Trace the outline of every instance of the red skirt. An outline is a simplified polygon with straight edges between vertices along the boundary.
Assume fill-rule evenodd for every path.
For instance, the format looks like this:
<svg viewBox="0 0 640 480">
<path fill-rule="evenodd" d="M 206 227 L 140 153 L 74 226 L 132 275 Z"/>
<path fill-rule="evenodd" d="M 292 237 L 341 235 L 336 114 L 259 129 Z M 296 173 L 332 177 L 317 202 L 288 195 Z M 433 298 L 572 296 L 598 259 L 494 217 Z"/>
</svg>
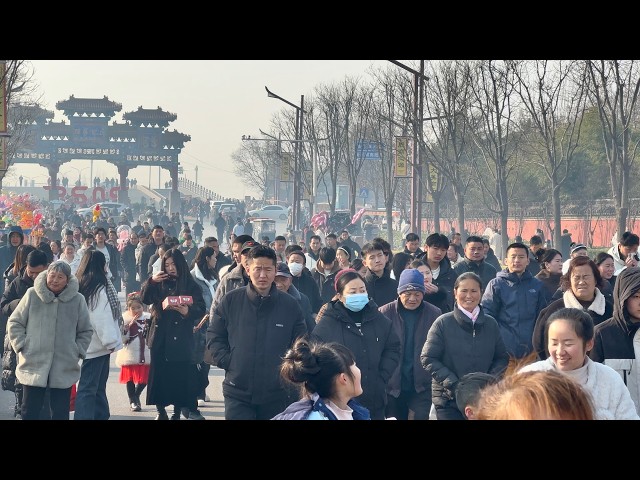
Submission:
<svg viewBox="0 0 640 480">
<path fill-rule="evenodd" d="M 120 372 L 119 381 L 121 384 L 125 384 L 131 381 L 136 384 L 147 384 L 149 375 L 150 365 L 146 364 L 140 364 L 138 365 L 126 365 L 122 366 Z"/>
</svg>

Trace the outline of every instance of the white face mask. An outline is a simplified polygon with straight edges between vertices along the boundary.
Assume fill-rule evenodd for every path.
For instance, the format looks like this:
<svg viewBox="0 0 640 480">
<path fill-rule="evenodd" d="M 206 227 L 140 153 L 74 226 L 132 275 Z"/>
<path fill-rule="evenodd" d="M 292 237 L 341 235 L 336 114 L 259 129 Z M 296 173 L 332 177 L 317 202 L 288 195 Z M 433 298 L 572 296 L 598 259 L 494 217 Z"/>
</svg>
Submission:
<svg viewBox="0 0 640 480">
<path fill-rule="evenodd" d="M 293 276 L 298 276 L 302 271 L 304 267 L 303 265 L 298 263 L 293 262 L 288 264 L 290 271 Z"/>
<path fill-rule="evenodd" d="M 327 275 L 331 274 L 332 270 L 330 269 L 324 269 L 325 276 L 326 275 Z"/>
</svg>

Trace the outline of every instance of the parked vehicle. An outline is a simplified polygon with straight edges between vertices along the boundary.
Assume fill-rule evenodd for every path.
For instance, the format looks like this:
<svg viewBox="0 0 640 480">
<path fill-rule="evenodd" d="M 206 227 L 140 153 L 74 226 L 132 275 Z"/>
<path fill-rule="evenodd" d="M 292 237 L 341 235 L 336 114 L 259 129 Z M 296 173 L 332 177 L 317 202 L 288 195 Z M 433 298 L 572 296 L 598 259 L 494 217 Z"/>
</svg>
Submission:
<svg viewBox="0 0 640 480">
<path fill-rule="evenodd" d="M 289 207 L 284 206 L 280 205 L 266 205 L 258 209 L 249 211 L 249 216 L 254 217 L 269 218 L 275 220 L 283 221 L 288 219 Z"/>
<path fill-rule="evenodd" d="M 92 215 L 94 208 L 95 210 L 96 205 L 100 205 L 100 208 L 108 212 L 108 215 L 113 216 L 118 215 L 127 207 L 125 204 L 113 202 L 99 202 L 89 207 L 77 209 L 78 214 L 82 216 L 88 214 Z"/>
</svg>

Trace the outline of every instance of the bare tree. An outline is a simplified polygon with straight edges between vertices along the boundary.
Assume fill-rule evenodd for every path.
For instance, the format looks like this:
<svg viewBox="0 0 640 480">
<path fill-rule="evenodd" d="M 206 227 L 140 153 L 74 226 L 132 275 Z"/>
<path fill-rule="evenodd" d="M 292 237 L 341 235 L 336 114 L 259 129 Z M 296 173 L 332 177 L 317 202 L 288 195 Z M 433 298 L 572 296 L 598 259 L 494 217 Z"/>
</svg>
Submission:
<svg viewBox="0 0 640 480">
<path fill-rule="evenodd" d="M 574 166 L 576 157 L 574 154 L 579 143 L 586 98 L 586 73 L 583 62 L 538 60 L 539 61 L 512 62 L 516 82 L 514 86 L 528 115 L 525 120 L 527 124 L 525 128 L 520 128 L 524 136 L 522 147 L 531 163 L 539 167 L 549 181 L 551 193 L 554 229 L 554 245 L 561 245 L 561 207 L 560 192 Z"/>
<path fill-rule="evenodd" d="M 472 136 L 478 155 L 472 156 L 477 172 L 476 179 L 480 185 L 486 207 L 499 215 L 501 220 L 501 232 L 506 240 L 509 211 L 509 183 L 515 176 L 517 140 L 513 134 L 514 122 L 512 117 L 515 111 L 514 100 L 515 76 L 511 64 L 503 61 L 478 61 L 470 71 L 471 77 L 469 81 L 471 86 L 473 101 L 470 120 Z M 503 242 L 503 252 L 495 252 L 498 258 L 504 258 L 507 242 Z"/>
<path fill-rule="evenodd" d="M 5 100 L 7 107 L 7 131 L 10 136 L 6 142 L 6 149 L 7 167 L 11 167 L 11 160 L 17 151 L 23 148 L 31 139 L 28 134 L 28 128 L 37 113 L 49 113 L 40 108 L 41 96 L 38 92 L 39 87 L 34 78 L 34 71 L 31 63 L 24 60 L 6 60 L 4 78 L 6 86 Z M 0 171 L 0 185 L 5 175 L 7 171 Z M 43 117 L 53 118 L 53 111 Z"/>
<path fill-rule="evenodd" d="M 465 236 L 465 196 L 472 177 L 470 163 L 467 158 L 468 126 L 468 117 L 464 114 L 468 111 L 471 94 L 469 68 L 469 63 L 464 61 L 430 63 L 430 81 L 426 83 L 424 112 L 428 116 L 427 125 L 427 136 L 429 140 L 424 142 L 422 146 L 425 153 L 425 160 L 449 181 L 456 201 L 457 209 L 458 230 Z M 428 189 L 434 198 L 439 197 L 437 179 L 428 172 Z M 439 233 L 439 221 L 435 221 L 435 228 Z M 434 214 L 439 211 L 434 201 Z"/>
<path fill-rule="evenodd" d="M 617 60 L 591 60 L 585 62 L 590 80 L 589 87 L 589 95 L 598 110 L 609 170 L 611 187 L 616 210 L 617 231 L 619 238 L 627 229 L 630 201 L 629 194 L 631 172 L 640 139 L 633 139 L 631 130 L 640 88 L 639 62 L 632 60 L 627 61 Z"/>
<path fill-rule="evenodd" d="M 274 147 L 276 143 L 264 142 L 254 142 L 248 141 L 243 143 L 242 147 L 232 154 L 235 174 L 245 182 L 250 187 L 260 192 L 264 201 L 267 190 L 271 171 L 271 177 L 275 170 L 274 165 L 277 161 L 277 153 Z"/>
<path fill-rule="evenodd" d="M 329 86 L 319 85 L 314 91 L 313 114 L 307 116 L 307 121 L 311 123 L 310 131 L 317 144 L 323 136 L 326 140 L 324 151 L 318 157 L 319 186 L 326 192 L 331 215 L 335 212 L 337 200 L 337 188 L 342 152 L 347 148 L 348 140 L 345 129 L 343 127 L 341 113 L 341 89 L 336 86 Z"/>
<path fill-rule="evenodd" d="M 373 109 L 376 124 L 372 129 L 372 139 L 378 143 L 381 158 L 379 173 L 382 190 L 383 202 L 385 206 L 387 221 L 387 239 L 393 246 L 393 218 L 394 204 L 398 204 L 401 218 L 407 218 L 408 194 L 406 188 L 400 198 L 407 201 L 397 200 L 399 191 L 403 185 L 408 188 L 409 179 L 394 177 L 394 139 L 397 134 L 407 135 L 408 123 L 407 103 L 409 96 L 407 88 L 411 86 L 407 84 L 406 76 L 394 68 L 376 70 L 372 74 L 375 80 L 375 98 Z M 402 132 L 397 132 L 398 128 L 402 128 Z"/>
</svg>

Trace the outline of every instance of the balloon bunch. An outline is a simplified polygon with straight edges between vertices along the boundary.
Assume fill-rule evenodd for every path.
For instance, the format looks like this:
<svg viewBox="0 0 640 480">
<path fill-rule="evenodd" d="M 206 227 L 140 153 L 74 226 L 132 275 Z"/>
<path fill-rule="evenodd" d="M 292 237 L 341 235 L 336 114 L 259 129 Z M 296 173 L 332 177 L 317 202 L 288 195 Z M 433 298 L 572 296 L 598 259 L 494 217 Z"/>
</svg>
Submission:
<svg viewBox="0 0 640 480">
<path fill-rule="evenodd" d="M 30 229 L 36 226 L 43 217 L 42 210 L 42 204 L 38 198 L 27 194 L 18 195 L 11 193 L 0 195 L 0 218 L 8 226 L 13 225 L 17 225 L 25 229 Z"/>
<path fill-rule="evenodd" d="M 96 204 L 96 205 L 93 210 L 93 222 L 95 223 L 100 218 L 101 208 L 99 204 Z"/>
</svg>

